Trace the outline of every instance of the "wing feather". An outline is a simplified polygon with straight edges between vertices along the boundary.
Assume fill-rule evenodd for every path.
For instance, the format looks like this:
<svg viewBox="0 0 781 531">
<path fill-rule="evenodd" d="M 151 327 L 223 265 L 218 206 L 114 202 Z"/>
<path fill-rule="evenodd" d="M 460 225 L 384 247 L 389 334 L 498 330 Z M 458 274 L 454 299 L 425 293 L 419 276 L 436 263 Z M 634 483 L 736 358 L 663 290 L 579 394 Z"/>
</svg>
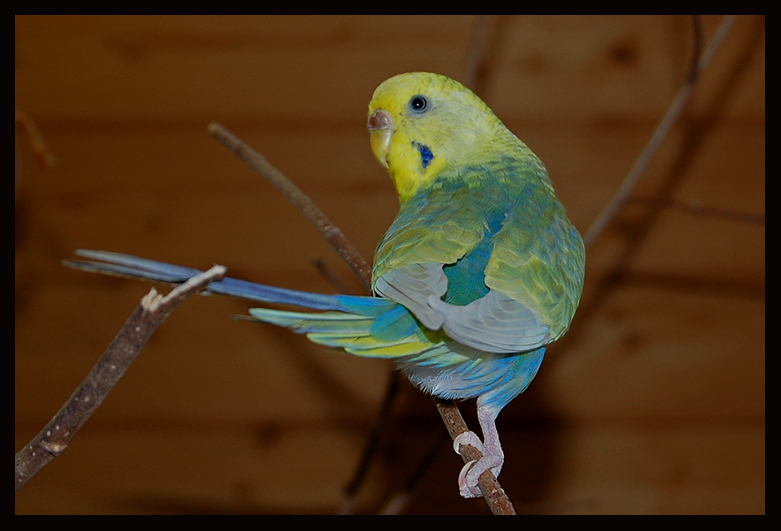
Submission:
<svg viewBox="0 0 781 531">
<path fill-rule="evenodd" d="M 462 344 L 485 352 L 512 353 L 535 350 L 560 337 L 567 329 L 578 303 L 583 281 L 584 250 L 580 236 L 568 220 L 547 179 L 528 173 L 540 171 L 538 167 L 521 166 L 515 167 L 471 169 L 471 173 L 429 190 L 403 204 L 399 215 L 378 246 L 374 271 L 374 292 L 404 305 L 422 324 L 432 330 L 442 329 L 450 338 Z M 484 179 L 492 172 L 506 179 Z M 460 260 L 471 261 L 463 268 L 457 267 Z M 482 175 L 484 186 L 473 185 Z M 454 288 L 460 290 L 457 298 L 453 293 Z"/>
</svg>

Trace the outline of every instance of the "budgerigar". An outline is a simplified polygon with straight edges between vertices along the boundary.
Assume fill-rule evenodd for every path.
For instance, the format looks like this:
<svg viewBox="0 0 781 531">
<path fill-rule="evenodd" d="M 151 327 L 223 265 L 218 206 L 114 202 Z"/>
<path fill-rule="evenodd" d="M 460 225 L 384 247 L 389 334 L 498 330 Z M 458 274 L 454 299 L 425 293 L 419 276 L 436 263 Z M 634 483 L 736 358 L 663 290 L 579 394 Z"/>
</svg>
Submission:
<svg viewBox="0 0 781 531">
<path fill-rule="evenodd" d="M 579 303 L 584 279 L 585 252 L 583 242 L 555 194 L 544 165 L 532 151 L 510 131 L 474 93 L 456 81 L 437 74 L 414 72 L 391 77 L 377 88 L 367 110 L 372 152 L 389 173 L 398 193 L 401 210 L 376 248 L 372 282 L 374 296 L 321 295 L 276 288 L 228 278 L 212 283 L 208 290 L 265 302 L 288 304 L 320 312 L 294 312 L 263 308 L 249 310 L 254 319 L 287 327 L 315 342 L 361 356 L 393 359 L 396 365 L 420 390 L 447 399 L 475 399 L 483 440 L 470 431 L 458 437 L 454 445 L 473 444 L 485 457 L 464 466 L 458 479 L 462 497 L 479 497 L 478 478 L 488 468 L 497 477 L 505 460 L 495 422 L 500 411 L 529 385 L 542 363 L 546 345 L 565 335 Z M 81 263 L 83 268 L 177 283 L 195 275 L 197 270 L 114 253 L 81 250 L 80 255 L 104 261 Z"/>
</svg>

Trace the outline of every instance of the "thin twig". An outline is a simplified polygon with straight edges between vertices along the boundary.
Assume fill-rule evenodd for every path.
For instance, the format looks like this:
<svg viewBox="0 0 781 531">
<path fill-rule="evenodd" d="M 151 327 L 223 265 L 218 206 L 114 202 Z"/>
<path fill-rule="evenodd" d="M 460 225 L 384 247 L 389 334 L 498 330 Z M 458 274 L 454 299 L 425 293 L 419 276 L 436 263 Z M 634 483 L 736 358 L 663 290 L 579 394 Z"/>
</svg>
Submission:
<svg viewBox="0 0 781 531">
<path fill-rule="evenodd" d="M 262 176 L 268 180 L 284 194 L 324 236 L 350 266 L 368 290 L 370 285 L 371 271 L 368 263 L 352 245 L 343 234 L 311 200 L 306 196 L 280 171 L 271 165 L 264 157 L 217 123 L 211 123 L 208 128 L 210 133 Z M 490 508 L 496 514 L 513 514 L 512 505 L 498 482 L 489 470 L 479 477 L 479 485 Z M 455 403 L 434 399 L 435 403 L 452 439 L 469 430 Z M 465 461 L 478 460 L 483 457 L 479 451 L 471 446 L 461 445 L 461 454 Z"/>
<path fill-rule="evenodd" d="M 210 134 L 233 152 L 237 156 L 272 184 L 281 192 L 310 220 L 326 239 L 337 251 L 356 274 L 367 290 L 371 290 L 371 269 L 368 263 L 342 233 L 315 204 L 282 173 L 268 162 L 265 157 L 240 140 L 221 125 L 217 123 L 212 123 L 207 127 Z"/>
<path fill-rule="evenodd" d="M 347 515 L 353 513 L 356 495 L 366 476 L 372 459 L 379 445 L 379 441 L 389 416 L 391 407 L 398 393 L 400 386 L 398 373 L 394 371 L 390 375 L 389 379 L 381 406 L 363 449 L 360 459 L 351 479 L 345 487 L 343 497 L 337 514 Z"/>
<path fill-rule="evenodd" d="M 25 128 L 33 150 L 41 165 L 47 168 L 53 167 L 55 162 L 54 156 L 47 147 L 43 137 L 40 133 L 34 120 L 26 113 L 19 109 L 15 109 L 15 122 L 21 125 Z"/>
<path fill-rule="evenodd" d="M 700 72 L 699 60 L 702 49 L 702 21 L 700 15 L 691 15 L 692 31 L 692 42 L 690 64 L 688 75 L 689 82 L 693 83 L 698 79 Z"/>
<path fill-rule="evenodd" d="M 448 443 L 450 439 L 449 433 L 439 430 L 436 437 L 430 445 L 428 450 L 419 458 L 418 463 L 407 478 L 399 491 L 391 496 L 386 502 L 379 512 L 379 514 L 386 515 L 395 515 L 400 514 L 405 511 L 412 498 L 415 490 L 420 482 L 428 471 L 432 466 L 437 456 Z"/>
<path fill-rule="evenodd" d="M 223 277 L 227 269 L 222 266 L 214 266 L 209 270 L 194 277 L 174 289 L 166 296 L 159 295 L 154 288 L 145 296 L 84 380 L 46 426 L 26 445 L 15 456 L 15 491 L 52 460 L 62 453 L 79 430 L 114 388 L 156 329 L 181 302 L 213 280 Z"/>
<path fill-rule="evenodd" d="M 489 26 L 492 21 L 492 15 L 477 15 L 469 44 L 464 76 L 463 80 L 463 84 L 473 90 L 475 90 L 482 73 L 485 50 L 489 32 Z"/>
<path fill-rule="evenodd" d="M 687 201 L 646 196 L 642 195 L 633 195 L 627 199 L 627 203 L 638 204 L 653 208 L 663 208 L 682 212 L 690 215 L 697 216 L 717 218 L 753 224 L 765 225 L 765 214 L 752 212 L 741 211 L 732 209 L 707 206 L 697 201 Z"/>
<path fill-rule="evenodd" d="M 333 286 L 336 291 L 345 294 L 355 294 L 355 290 L 354 286 L 350 286 L 332 270 L 324 260 L 320 258 L 314 258 L 311 262 L 314 268 L 319 272 L 321 276 Z"/>
<path fill-rule="evenodd" d="M 590 247 L 602 233 L 611 220 L 623 206 L 637 182 L 651 163 L 691 95 L 698 80 L 710 64 L 715 52 L 729 32 L 736 19 L 737 15 L 727 15 L 724 19 L 708 46 L 695 65 L 691 67 L 684 83 L 673 100 L 665 115 L 632 168 L 608 204 L 592 223 L 584 237 L 584 241 L 586 248 Z M 695 37 L 695 46 L 698 46 L 698 39 Z"/>
<path fill-rule="evenodd" d="M 478 485 L 492 513 L 498 515 L 512 515 L 516 514 L 510 500 L 489 468 L 478 477 Z M 455 402 L 434 397 L 434 401 L 453 441 L 461 434 L 469 430 Z M 472 446 L 460 444 L 459 452 L 465 463 L 483 458 L 482 453 Z"/>
</svg>

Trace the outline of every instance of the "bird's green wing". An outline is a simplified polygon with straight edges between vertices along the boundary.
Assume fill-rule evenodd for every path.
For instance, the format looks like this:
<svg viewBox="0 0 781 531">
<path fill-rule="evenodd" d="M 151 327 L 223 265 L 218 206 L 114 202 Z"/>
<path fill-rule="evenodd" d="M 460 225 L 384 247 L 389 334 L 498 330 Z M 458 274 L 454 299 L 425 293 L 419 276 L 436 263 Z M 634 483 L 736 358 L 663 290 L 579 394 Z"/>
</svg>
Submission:
<svg viewBox="0 0 781 531">
<path fill-rule="evenodd" d="M 527 196 L 507 219 L 501 230 L 494 238 L 494 249 L 485 271 L 487 286 L 532 309 L 549 328 L 549 341 L 554 341 L 563 335 L 568 328 L 579 302 L 584 279 L 585 250 L 581 237 L 567 217 L 563 207 L 556 197 L 542 188 L 527 188 L 524 192 Z"/>
<path fill-rule="evenodd" d="M 552 191 L 547 176 L 535 166 L 504 164 L 500 167 L 483 167 L 460 174 L 458 179 L 443 180 L 430 189 L 402 205 L 401 212 L 378 247 L 374 269 L 374 291 L 405 306 L 429 329 L 444 329 L 448 336 L 466 345 L 488 352 L 509 353 L 536 349 L 559 337 L 566 331 L 577 304 L 582 283 L 583 253 L 581 240 Z"/>
<path fill-rule="evenodd" d="M 446 181 L 441 184 L 421 193 L 402 204 L 399 214 L 378 245 L 373 270 L 373 288 L 376 293 L 399 302 L 413 312 L 424 325 L 431 329 L 439 329 L 443 321 L 442 316 L 428 305 L 427 300 L 432 295 L 439 298 L 445 295 L 448 287 L 448 281 L 442 266 L 457 262 L 480 244 L 485 232 L 482 221 L 484 214 L 484 201 L 475 201 L 479 193 L 459 182 Z M 483 282 L 481 278 L 476 280 L 482 286 Z"/>
</svg>

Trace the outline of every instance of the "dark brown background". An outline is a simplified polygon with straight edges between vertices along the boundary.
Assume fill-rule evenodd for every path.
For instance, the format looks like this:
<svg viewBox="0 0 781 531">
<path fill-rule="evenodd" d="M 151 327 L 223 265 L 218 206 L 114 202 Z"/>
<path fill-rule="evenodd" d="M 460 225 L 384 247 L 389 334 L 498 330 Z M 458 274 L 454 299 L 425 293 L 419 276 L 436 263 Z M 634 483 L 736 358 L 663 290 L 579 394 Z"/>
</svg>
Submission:
<svg viewBox="0 0 781 531">
<path fill-rule="evenodd" d="M 17 16 L 15 32 L 15 106 L 34 117 L 58 162 L 53 170 L 40 169 L 20 128 L 16 130 L 21 169 L 15 200 L 15 451 L 31 438 L 57 410 L 97 359 L 149 286 L 65 269 L 60 263 L 77 248 L 116 250 L 203 268 L 217 262 L 228 266 L 230 275 L 293 288 L 329 292 L 335 289 L 310 264 L 317 257 L 356 291 L 359 287 L 347 267 L 293 207 L 205 132 L 209 121 L 218 121 L 253 145 L 315 200 L 368 258 L 397 210 L 391 182 L 371 155 L 364 122 L 373 88 L 387 77 L 404 71 L 428 70 L 463 79 L 475 21 L 474 17 L 157 17 Z M 589 253 L 585 295 L 569 336 L 551 348 L 537 380 L 497 420 L 508 458 L 500 480 L 521 513 L 762 513 L 765 509 L 765 37 L 763 16 L 740 17 L 701 81 L 686 111 L 634 193 L 634 198 Z M 333 513 L 354 466 L 389 378 L 388 363 L 329 352 L 285 331 L 231 319 L 249 305 L 220 296 L 188 300 L 161 328 L 122 381 L 66 451 L 16 494 L 16 513 Z M 484 65 L 475 89 L 515 133 L 543 158 L 574 223 L 584 233 L 629 170 L 686 75 L 692 40 L 689 16 L 506 16 L 489 19 Z M 407 385 L 358 503 L 358 512 L 373 512 L 400 484 L 443 427 L 430 400 Z M 445 446 L 408 507 L 410 513 L 486 513 L 484 502 L 459 499 L 455 480 L 462 461 Z M 722 16 L 703 16 L 703 40 L 709 42 Z M 473 405 L 464 404 L 466 419 L 474 425 Z"/>
</svg>

